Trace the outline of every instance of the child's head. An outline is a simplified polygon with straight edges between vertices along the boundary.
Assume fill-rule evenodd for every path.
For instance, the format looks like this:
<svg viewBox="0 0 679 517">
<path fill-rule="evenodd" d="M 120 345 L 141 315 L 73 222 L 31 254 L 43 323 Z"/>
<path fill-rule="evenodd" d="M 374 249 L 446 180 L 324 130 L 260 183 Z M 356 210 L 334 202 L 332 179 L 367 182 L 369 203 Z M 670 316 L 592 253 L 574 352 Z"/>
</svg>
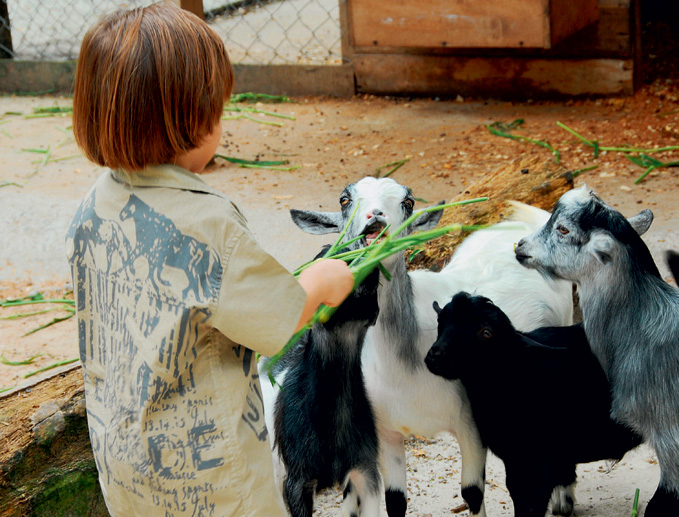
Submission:
<svg viewBox="0 0 679 517">
<path fill-rule="evenodd" d="M 157 4 L 149 7 L 119 12 L 107 17 L 90 29 L 83 39 L 76 72 L 73 108 L 73 127 L 76 140 L 88 158 L 96 163 L 115 169 L 140 170 L 149 165 L 167 163 L 201 145 L 220 122 L 224 102 L 230 97 L 233 85 L 233 71 L 223 42 L 207 24 L 194 15 L 169 4 Z"/>
</svg>

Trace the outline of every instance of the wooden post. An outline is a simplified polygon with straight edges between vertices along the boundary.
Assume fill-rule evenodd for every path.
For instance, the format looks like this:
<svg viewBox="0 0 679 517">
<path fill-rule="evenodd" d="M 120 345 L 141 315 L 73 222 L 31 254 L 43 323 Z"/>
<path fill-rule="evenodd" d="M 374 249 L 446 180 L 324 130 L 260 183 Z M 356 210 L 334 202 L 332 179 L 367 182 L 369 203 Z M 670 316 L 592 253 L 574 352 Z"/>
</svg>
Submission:
<svg viewBox="0 0 679 517">
<path fill-rule="evenodd" d="M 351 63 L 354 51 L 354 45 L 352 39 L 353 30 L 352 30 L 350 0 L 340 0 L 339 9 L 339 13 L 341 37 L 341 47 L 342 63 Z"/>
<path fill-rule="evenodd" d="M 202 0 L 180 0 L 180 7 L 193 13 L 200 17 L 202 19 L 204 19 L 204 15 L 203 2 Z"/>
<path fill-rule="evenodd" d="M 13 58 L 13 48 L 11 34 L 9 14 L 8 13 L 7 0 L 0 0 L 0 59 L 9 59 Z"/>
</svg>

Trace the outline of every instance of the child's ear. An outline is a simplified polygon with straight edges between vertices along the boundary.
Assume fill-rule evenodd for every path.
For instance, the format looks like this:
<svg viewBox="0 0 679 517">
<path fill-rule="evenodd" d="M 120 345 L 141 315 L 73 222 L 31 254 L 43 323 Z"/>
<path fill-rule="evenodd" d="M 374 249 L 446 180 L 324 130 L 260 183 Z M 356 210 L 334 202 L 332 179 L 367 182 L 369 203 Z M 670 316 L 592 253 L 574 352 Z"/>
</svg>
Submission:
<svg viewBox="0 0 679 517">
<path fill-rule="evenodd" d="M 587 246 L 591 254 L 595 256 L 602 264 L 606 265 L 612 261 L 612 255 L 614 248 L 614 244 L 613 239 L 609 234 L 600 233 L 592 236 Z"/>
</svg>

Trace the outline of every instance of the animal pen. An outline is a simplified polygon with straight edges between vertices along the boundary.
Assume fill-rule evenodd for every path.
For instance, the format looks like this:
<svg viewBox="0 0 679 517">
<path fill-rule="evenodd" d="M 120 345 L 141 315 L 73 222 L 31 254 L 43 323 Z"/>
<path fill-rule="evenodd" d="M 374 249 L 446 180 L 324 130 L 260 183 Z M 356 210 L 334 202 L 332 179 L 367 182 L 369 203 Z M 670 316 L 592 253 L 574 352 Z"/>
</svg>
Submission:
<svg viewBox="0 0 679 517">
<path fill-rule="evenodd" d="M 526 7 L 518 18 L 495 7 L 511 3 L 506 0 L 477 0 L 473 6 L 458 0 L 432 0 L 426 13 L 413 0 L 244 0 L 233 2 L 222 0 L 176 1 L 204 18 L 224 39 L 235 67 L 237 91 L 293 95 L 328 95 L 346 97 L 361 93 L 418 96 L 482 96 L 538 98 L 558 95 L 575 96 L 632 94 L 639 82 L 639 0 L 605 0 L 560 2 L 553 0 L 516 0 Z M 0 503 L 0 515 L 30 507 L 36 513 L 56 513 L 55 500 L 72 515 L 106 515 L 88 435 L 82 376 L 78 363 L 49 374 L 49 378 L 0 394 L 2 417 L 16 432 L 0 461 Z M 79 45 L 84 33 L 99 17 L 119 7 L 138 7 L 155 3 L 149 0 L 52 0 L 0 0 L 0 93 L 70 93 Z M 458 212 L 450 222 L 487 223 L 501 212 L 494 199 L 512 198 L 549 208 L 563 191 L 572 187 L 572 176 L 559 167 L 524 161 L 470 187 L 462 198 L 488 195 L 489 190 L 497 194 L 483 209 L 472 205 L 463 216 Z M 449 240 L 435 248 L 433 244 L 410 261 L 414 268 L 444 263 L 454 246 Z M 531 34 L 530 41 L 508 29 L 523 20 L 522 34 Z M 451 16 L 445 9 L 464 8 L 480 10 Z M 588 16 L 568 18 L 575 8 L 584 9 Z M 516 182 L 509 181 L 515 172 L 530 169 L 533 174 L 521 174 Z M 565 25 L 552 24 L 558 17 Z"/>
<path fill-rule="evenodd" d="M 472 3 L 455 0 L 434 0 L 423 11 L 420 2 L 379 0 L 172 0 L 203 17 L 223 38 L 235 66 L 237 92 L 256 91 L 269 94 L 350 96 L 357 93 L 400 95 L 513 97 L 518 98 L 632 94 L 639 84 L 640 38 L 640 1 L 631 0 L 524 0 L 519 3 L 500 0 L 482 0 Z M 0 59 L 0 91 L 11 93 L 30 92 L 70 92 L 80 40 L 89 26 L 102 15 L 121 7 L 139 7 L 154 3 L 149 0 L 57 0 L 48 7 L 34 0 L 0 0 Z"/>
</svg>

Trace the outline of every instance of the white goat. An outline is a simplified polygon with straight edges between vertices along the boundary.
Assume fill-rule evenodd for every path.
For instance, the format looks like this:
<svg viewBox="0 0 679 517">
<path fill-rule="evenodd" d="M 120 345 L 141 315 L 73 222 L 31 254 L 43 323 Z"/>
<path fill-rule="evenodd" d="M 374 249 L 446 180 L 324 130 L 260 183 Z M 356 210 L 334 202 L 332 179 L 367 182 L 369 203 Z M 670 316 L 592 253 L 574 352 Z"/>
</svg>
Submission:
<svg viewBox="0 0 679 517">
<path fill-rule="evenodd" d="M 436 312 L 431 308 L 434 301 L 445 305 L 456 292 L 463 290 L 491 298 L 510 318 L 517 329 L 527 331 L 542 326 L 568 325 L 572 323 L 572 283 L 548 280 L 538 273 L 521 267 L 514 258 L 513 246 L 524 236 L 532 232 L 550 217 L 547 212 L 520 204 L 516 214 L 523 222 L 507 222 L 474 233 L 459 246 L 451 260 L 439 273 L 423 270 L 407 272 L 403 253 L 395 255 L 383 263 L 391 275 L 391 281 L 382 276 L 378 293 L 380 312 L 376 325 L 368 331 L 363 351 L 362 366 L 369 396 L 375 411 L 380 442 L 381 469 L 385 488 L 387 511 L 390 517 L 403 516 L 406 510 L 406 468 L 404 438 L 413 435 L 432 436 L 445 430 L 453 433 L 459 441 L 462 459 L 462 494 L 474 516 L 486 516 L 483 501 L 486 453 L 474 424 L 465 392 L 458 381 L 448 381 L 429 372 L 423 360 L 437 335 Z M 414 199 L 410 190 L 389 178 L 378 179 L 369 177 L 347 187 L 340 196 L 341 213 L 292 210 L 291 215 L 298 226 L 309 233 L 320 234 L 342 231 L 358 203 L 358 209 L 346 234 L 347 240 L 361 235 L 365 238 L 357 244 L 364 245 L 388 225 L 395 229 L 413 213 Z M 441 216 L 440 211 L 423 214 L 403 233 L 435 227 Z M 355 498 L 346 497 L 344 514 L 357 513 Z M 569 493 L 565 493 L 556 504 L 566 506 Z"/>
</svg>

